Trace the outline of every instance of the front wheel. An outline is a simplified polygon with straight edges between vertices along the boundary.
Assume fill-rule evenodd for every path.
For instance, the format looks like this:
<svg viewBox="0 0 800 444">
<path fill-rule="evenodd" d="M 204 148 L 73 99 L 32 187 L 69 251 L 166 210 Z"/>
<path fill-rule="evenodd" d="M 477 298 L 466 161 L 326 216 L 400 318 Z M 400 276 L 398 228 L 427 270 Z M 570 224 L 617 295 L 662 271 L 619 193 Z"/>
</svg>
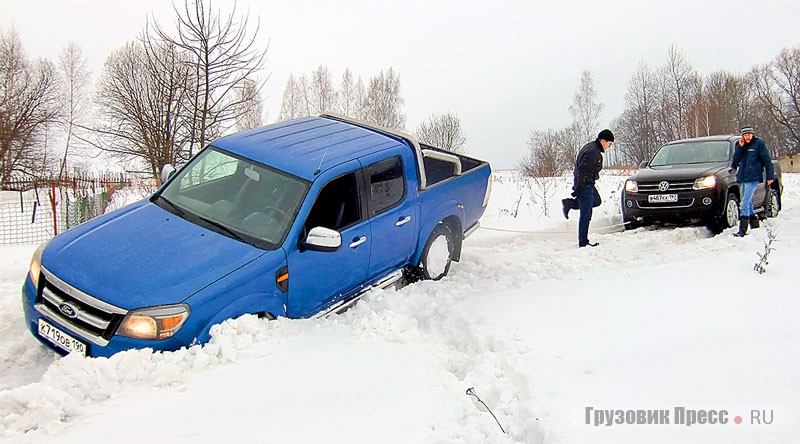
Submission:
<svg viewBox="0 0 800 444">
<path fill-rule="evenodd" d="M 428 240 L 422 254 L 420 262 L 420 269 L 423 279 L 438 280 L 446 276 L 452 263 L 453 252 L 455 247 L 452 231 L 447 224 L 440 223 L 434 230 Z"/>
<path fill-rule="evenodd" d="M 712 232 L 719 235 L 723 230 L 737 226 L 739 218 L 739 201 L 738 196 L 733 191 L 727 194 L 726 202 L 723 214 L 714 221 L 710 226 Z"/>
</svg>

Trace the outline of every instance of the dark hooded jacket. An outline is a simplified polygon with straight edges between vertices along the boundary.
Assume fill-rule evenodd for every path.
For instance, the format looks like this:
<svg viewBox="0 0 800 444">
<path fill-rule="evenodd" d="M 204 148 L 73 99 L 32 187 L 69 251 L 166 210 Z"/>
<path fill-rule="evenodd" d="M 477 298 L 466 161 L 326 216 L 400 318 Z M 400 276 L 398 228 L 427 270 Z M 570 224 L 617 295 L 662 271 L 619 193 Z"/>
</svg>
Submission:
<svg viewBox="0 0 800 444">
<path fill-rule="evenodd" d="M 754 136 L 749 143 L 745 143 L 742 147 L 737 141 L 732 164 L 732 168 L 738 168 L 737 177 L 737 181 L 741 183 L 748 182 L 763 182 L 763 177 L 762 172 L 766 170 L 766 176 L 767 180 L 774 180 L 774 172 L 771 158 L 765 144 L 762 139 Z"/>
<path fill-rule="evenodd" d="M 599 174 L 603 165 L 603 149 L 599 139 L 586 144 L 579 152 L 576 158 L 574 173 L 574 181 L 573 190 L 577 191 L 582 185 L 594 185 L 599 178 Z"/>
</svg>

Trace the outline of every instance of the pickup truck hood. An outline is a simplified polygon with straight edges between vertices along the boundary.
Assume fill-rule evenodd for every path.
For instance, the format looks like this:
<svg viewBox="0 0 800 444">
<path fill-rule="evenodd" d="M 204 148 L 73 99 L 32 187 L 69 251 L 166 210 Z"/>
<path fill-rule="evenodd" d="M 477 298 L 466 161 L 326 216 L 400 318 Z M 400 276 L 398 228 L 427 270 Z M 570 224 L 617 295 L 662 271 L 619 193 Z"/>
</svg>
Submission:
<svg viewBox="0 0 800 444">
<path fill-rule="evenodd" d="M 705 164 L 679 165 L 669 165 L 653 167 L 649 166 L 640 170 L 631 177 L 632 180 L 643 182 L 652 182 L 664 180 L 693 180 L 702 177 L 714 174 L 729 166 L 727 163 L 703 163 Z"/>
<path fill-rule="evenodd" d="M 87 294 L 122 308 L 129 309 L 177 303 L 262 255 L 267 252 L 191 223 L 145 200 L 115 212 L 104 215 L 66 231 L 53 239 L 43 253 L 42 266 L 62 280 Z"/>
</svg>

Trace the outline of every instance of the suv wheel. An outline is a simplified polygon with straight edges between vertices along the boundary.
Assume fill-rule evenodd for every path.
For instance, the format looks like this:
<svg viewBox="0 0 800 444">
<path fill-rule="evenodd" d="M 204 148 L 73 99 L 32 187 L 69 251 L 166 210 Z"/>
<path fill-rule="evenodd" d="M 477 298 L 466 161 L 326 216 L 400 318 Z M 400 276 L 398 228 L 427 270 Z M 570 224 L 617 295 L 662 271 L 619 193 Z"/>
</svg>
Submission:
<svg viewBox="0 0 800 444">
<path fill-rule="evenodd" d="M 713 232 L 717 234 L 728 228 L 734 227 L 738 224 L 740 207 L 739 209 L 739 200 L 737 194 L 730 191 L 727 196 L 724 211 L 711 226 Z"/>
<path fill-rule="evenodd" d="M 777 190 L 770 188 L 769 193 L 766 204 L 765 213 L 766 217 L 771 218 L 777 217 L 780 210 L 780 203 L 779 196 Z"/>
<path fill-rule="evenodd" d="M 725 221 L 725 228 L 731 228 L 736 226 L 738 222 L 739 218 L 740 211 L 739 204 L 739 200 L 737 196 L 733 193 L 729 193 L 726 200 Z"/>
</svg>

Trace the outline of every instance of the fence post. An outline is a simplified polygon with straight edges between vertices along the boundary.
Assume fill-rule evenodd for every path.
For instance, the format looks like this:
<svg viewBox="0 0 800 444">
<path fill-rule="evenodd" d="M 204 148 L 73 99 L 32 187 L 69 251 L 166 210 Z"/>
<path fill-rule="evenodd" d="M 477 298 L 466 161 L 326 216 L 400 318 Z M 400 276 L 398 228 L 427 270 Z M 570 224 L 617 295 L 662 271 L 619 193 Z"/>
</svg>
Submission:
<svg viewBox="0 0 800 444">
<path fill-rule="evenodd" d="M 53 215 L 53 220 L 54 236 L 58 234 L 57 227 L 57 216 L 56 207 L 57 205 L 55 191 L 55 186 L 56 186 L 55 182 L 51 182 L 50 198 Z"/>
</svg>

